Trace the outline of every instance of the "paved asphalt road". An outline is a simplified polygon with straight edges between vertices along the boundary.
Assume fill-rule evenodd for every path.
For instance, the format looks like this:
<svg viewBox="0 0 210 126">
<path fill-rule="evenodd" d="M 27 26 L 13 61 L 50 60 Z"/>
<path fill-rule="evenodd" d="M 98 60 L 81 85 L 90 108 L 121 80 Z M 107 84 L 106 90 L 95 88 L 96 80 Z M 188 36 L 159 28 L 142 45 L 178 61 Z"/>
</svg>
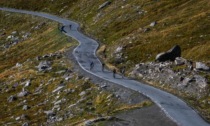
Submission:
<svg viewBox="0 0 210 126">
<path fill-rule="evenodd" d="M 94 40 L 86 36 L 79 31 L 78 32 L 79 27 L 80 26 L 76 23 L 72 21 L 65 19 L 52 15 L 44 13 L 20 10 L 4 8 L 0 8 L 0 10 L 22 13 L 27 14 L 34 15 L 50 19 L 58 22 L 63 24 L 65 26 L 64 29 L 66 32 L 65 34 L 75 39 L 79 42 L 79 46 L 78 46 L 74 49 L 73 53 L 77 61 L 82 68 L 86 71 L 97 76 L 106 80 L 123 86 L 139 92 L 149 97 L 153 101 L 165 112 L 167 116 L 177 123 L 178 125 L 183 126 L 210 126 L 207 122 L 206 122 L 190 107 L 183 101 L 177 97 L 169 93 L 163 91 L 159 89 L 155 88 L 134 80 L 131 80 L 127 78 L 122 79 L 120 75 L 116 75 L 116 78 L 113 78 L 113 75 L 111 71 L 105 70 L 105 72 L 102 72 L 101 69 L 102 68 L 101 63 L 95 54 L 96 50 L 98 47 L 98 43 Z M 89 70 L 90 66 L 90 62 L 94 62 L 94 66 L 93 70 Z M 70 26 L 71 24 L 71 28 L 70 30 Z"/>
</svg>

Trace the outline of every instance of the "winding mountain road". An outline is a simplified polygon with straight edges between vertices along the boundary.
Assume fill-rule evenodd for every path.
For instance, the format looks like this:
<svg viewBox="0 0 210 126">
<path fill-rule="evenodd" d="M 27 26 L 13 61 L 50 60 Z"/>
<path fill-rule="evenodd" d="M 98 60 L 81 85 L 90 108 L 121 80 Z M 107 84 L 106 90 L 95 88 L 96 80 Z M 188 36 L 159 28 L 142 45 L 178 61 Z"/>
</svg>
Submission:
<svg viewBox="0 0 210 126">
<path fill-rule="evenodd" d="M 0 10 L 12 12 L 28 14 L 43 17 L 61 23 L 65 26 L 64 29 L 66 32 L 65 34 L 73 38 L 79 42 L 79 46 L 78 46 L 74 49 L 73 54 L 75 57 L 78 63 L 81 67 L 83 69 L 91 74 L 106 80 L 123 86 L 139 92 L 147 96 L 153 101 L 165 112 L 167 116 L 177 123 L 178 125 L 183 126 L 210 126 L 207 122 L 206 122 L 190 107 L 183 101 L 177 97 L 169 93 L 163 91 L 159 89 L 153 87 L 134 80 L 131 80 L 127 78 L 122 79 L 120 75 L 116 75 L 116 78 L 113 78 L 113 75 L 111 71 L 107 70 L 104 72 L 101 71 L 102 66 L 101 63 L 95 54 L 96 51 L 99 45 L 96 41 L 90 38 L 78 31 L 79 27 L 79 24 L 75 22 L 65 19 L 52 15 L 44 13 L 13 9 L 9 8 L 0 8 Z M 93 70 L 89 70 L 90 66 L 90 62 L 94 61 L 94 66 Z M 71 28 L 70 30 L 70 26 L 71 24 Z"/>
</svg>

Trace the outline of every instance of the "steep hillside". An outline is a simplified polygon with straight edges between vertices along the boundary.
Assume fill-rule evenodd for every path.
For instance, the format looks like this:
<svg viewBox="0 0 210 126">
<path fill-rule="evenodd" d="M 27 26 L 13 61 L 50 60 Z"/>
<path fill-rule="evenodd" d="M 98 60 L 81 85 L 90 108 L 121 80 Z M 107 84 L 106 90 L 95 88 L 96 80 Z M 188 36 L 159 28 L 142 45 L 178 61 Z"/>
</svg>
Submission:
<svg viewBox="0 0 210 126">
<path fill-rule="evenodd" d="M 154 61 L 157 54 L 168 50 L 175 45 L 180 45 L 182 52 L 182 57 L 194 62 L 197 61 L 204 62 L 210 66 L 210 0 L 181 0 L 177 1 L 155 0 L 108 0 L 110 1 L 102 0 L 95 1 L 91 0 L 46 0 L 41 4 L 35 0 L 15 0 L 11 2 L 7 0 L 0 0 L 0 6 L 4 6 L 37 11 L 42 11 L 54 14 L 80 22 L 83 31 L 90 36 L 96 39 L 101 43 L 101 47 L 98 53 L 107 65 L 108 66 L 117 66 L 115 67 L 127 66 L 127 70 L 126 73 L 130 73 L 134 66 L 142 62 Z M 205 72 L 199 72 L 195 71 L 191 72 L 186 71 L 187 67 L 186 65 L 182 66 L 175 66 L 173 64 L 168 66 L 176 75 L 180 74 L 180 71 L 185 71 L 182 75 L 184 76 L 177 76 L 178 80 L 182 80 L 182 78 L 192 78 L 188 81 L 195 81 L 194 74 L 198 74 L 204 77 L 207 81 L 205 88 L 206 93 L 201 97 L 194 97 L 191 93 L 183 94 L 177 88 L 177 82 L 174 82 L 176 87 L 171 86 L 170 82 L 161 85 L 162 81 L 153 80 L 153 86 L 156 86 L 174 93 L 183 97 L 192 105 L 199 110 L 204 117 L 210 120 L 210 112 L 209 108 L 210 104 L 210 96 L 209 92 L 210 74 Z M 151 81 L 153 77 L 152 77 L 147 80 Z M 149 65 L 146 64 L 145 67 L 148 68 Z M 149 74 L 152 72 L 147 69 Z M 198 89 L 196 93 L 200 91 Z M 6 68 L 7 65 L 3 67 Z"/>
<path fill-rule="evenodd" d="M 100 40 L 102 43 L 107 45 L 108 54 L 108 58 L 112 58 L 112 52 L 119 46 L 123 46 L 127 48 L 124 51 L 125 63 L 133 65 L 142 61 L 154 60 L 157 53 L 167 50 L 176 44 L 180 45 L 183 51 L 182 56 L 188 59 L 203 61 L 209 61 L 210 48 L 209 41 L 210 37 L 209 18 L 210 8 L 209 10 L 210 3 L 208 0 L 196 1 L 183 0 L 177 1 L 159 1 L 143 0 L 139 1 L 135 0 L 129 1 L 123 1 L 119 0 L 113 1 L 103 8 L 99 9 L 99 6 L 107 1 L 101 0 L 96 2 L 92 0 L 86 1 L 87 0 L 79 1 L 81 0 L 74 1 L 64 0 L 50 1 L 46 1 L 40 4 L 34 0 L 27 2 L 23 0 L 18 0 L 12 3 L 5 0 L 1 0 L 0 5 L 3 6 L 15 7 L 17 8 L 35 10 L 48 12 L 67 17 L 81 22 L 84 30 L 89 34 Z M 153 22 L 157 22 L 156 26 L 149 26 Z"/>
<path fill-rule="evenodd" d="M 0 71 L 2 71 L 13 66 L 18 62 L 21 63 L 25 61 L 30 58 L 35 58 L 36 56 L 43 55 L 47 53 L 51 53 L 57 51 L 57 50 L 65 47 L 66 46 L 70 46 L 70 44 L 65 40 L 68 39 L 64 36 L 57 36 L 57 37 L 53 39 L 51 38 L 59 33 L 57 29 L 57 24 L 55 23 L 49 22 L 51 23 L 45 23 L 49 21 L 48 20 L 36 18 L 37 17 L 25 16 L 19 15 L 11 16 L 11 13 L 1 13 L 1 20 L 2 18 L 0 25 L 1 29 L 1 37 L 0 41 L 1 47 L 0 58 L 1 56 L 0 65 Z M 29 22 L 28 18 L 30 17 L 32 18 Z M 32 39 L 31 36 L 35 36 Z M 52 28 L 49 26 L 53 26 Z M 47 42 L 45 41 L 48 40 Z"/>
<path fill-rule="evenodd" d="M 106 82 L 100 81 L 98 86 L 92 83 L 88 77 L 85 77 L 74 71 L 72 64 L 66 56 L 67 51 L 71 45 L 75 46 L 75 42 L 71 39 L 65 36 L 58 28 L 59 24 L 42 18 L 26 15 L 16 14 L 4 12 L 0 12 L 0 16 L 1 20 L 0 25 L 0 98 L 1 105 L 0 108 L 0 125 L 21 125 L 25 126 L 30 125 L 61 125 L 65 124 L 72 125 L 82 125 L 85 123 L 92 123 L 100 117 L 103 120 L 117 120 L 113 115 L 119 112 L 123 112 L 126 110 L 148 107 L 150 112 L 154 112 L 153 107 L 157 107 L 147 98 L 130 90 L 111 86 L 111 84 Z M 166 116 L 162 116 L 161 112 L 157 112 L 159 117 L 163 118 L 160 124 L 169 122 L 175 125 L 172 121 L 168 120 Z M 134 102 L 129 100 L 134 98 L 138 97 Z M 125 97 L 123 93 L 118 92 L 123 92 L 127 95 Z M 155 120 L 159 123 L 159 118 Z"/>
</svg>

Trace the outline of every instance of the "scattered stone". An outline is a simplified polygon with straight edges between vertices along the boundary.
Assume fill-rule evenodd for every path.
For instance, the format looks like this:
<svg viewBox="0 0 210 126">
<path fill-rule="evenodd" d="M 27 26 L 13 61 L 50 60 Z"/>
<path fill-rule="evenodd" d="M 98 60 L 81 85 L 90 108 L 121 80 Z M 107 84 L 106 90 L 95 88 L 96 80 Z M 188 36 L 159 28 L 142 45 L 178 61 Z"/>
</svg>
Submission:
<svg viewBox="0 0 210 126">
<path fill-rule="evenodd" d="M 196 62 L 196 64 L 195 68 L 198 70 L 202 70 L 206 71 L 210 70 L 210 68 L 206 65 L 205 64 L 200 62 Z"/>
<path fill-rule="evenodd" d="M 22 67 L 22 64 L 18 63 L 16 63 L 16 67 Z"/>
<path fill-rule="evenodd" d="M 187 60 L 181 57 L 176 57 L 175 61 L 175 65 L 184 65 L 187 61 Z"/>
<path fill-rule="evenodd" d="M 123 52 L 123 50 L 127 47 L 120 46 L 116 48 L 114 52 L 114 56 L 113 54 L 114 58 L 114 62 L 117 64 L 121 64 L 120 63 L 124 62 L 124 57 L 125 59 Z"/>
<path fill-rule="evenodd" d="M 84 78 L 84 81 L 87 82 L 91 80 L 89 77 Z"/>
<path fill-rule="evenodd" d="M 26 83 L 24 87 L 27 87 L 31 85 L 31 81 L 29 80 L 27 81 L 26 82 Z"/>
<path fill-rule="evenodd" d="M 51 68 L 51 62 L 49 61 L 41 61 L 38 66 L 38 71 L 44 71 L 52 69 Z"/>
<path fill-rule="evenodd" d="M 199 88 L 203 89 L 207 87 L 208 85 L 207 81 L 206 80 L 206 79 L 199 75 L 195 75 L 194 78 L 195 76 L 195 80 L 198 85 Z"/>
<path fill-rule="evenodd" d="M 31 108 L 27 105 L 24 105 L 22 109 L 25 110 L 27 110 Z"/>
<path fill-rule="evenodd" d="M 65 89 L 67 90 L 63 90 L 65 91 L 67 95 L 75 92 L 75 90 L 73 89 Z"/>
<path fill-rule="evenodd" d="M 45 100 L 44 102 L 36 104 L 38 105 L 36 106 L 41 106 L 46 104 Z"/>
<path fill-rule="evenodd" d="M 189 78 L 187 77 L 183 79 L 182 84 L 184 86 L 189 86 L 187 85 L 191 82 L 189 81 L 193 81 Z"/>
<path fill-rule="evenodd" d="M 29 92 L 27 91 L 21 91 L 20 94 L 19 92 L 17 96 L 19 97 L 23 97 L 29 95 Z"/>
<path fill-rule="evenodd" d="M 19 117 L 16 117 L 15 120 L 17 121 L 21 119 L 20 115 Z"/>
<path fill-rule="evenodd" d="M 65 70 L 59 70 L 61 71 L 57 71 L 56 74 L 63 74 L 67 71 Z"/>
<path fill-rule="evenodd" d="M 99 6 L 98 10 L 100 10 L 106 7 L 112 3 L 109 1 L 107 1 L 105 2 Z"/>
<path fill-rule="evenodd" d="M 76 105 L 78 104 L 72 104 L 67 107 L 70 108 L 77 106 Z"/>
<path fill-rule="evenodd" d="M 17 31 L 14 31 L 10 34 L 12 35 L 16 35 L 17 33 Z"/>
<path fill-rule="evenodd" d="M 105 84 L 99 87 L 103 88 L 106 88 L 108 86 Z"/>
<path fill-rule="evenodd" d="M 29 126 L 29 123 L 28 122 L 24 122 L 26 123 L 22 124 L 22 126 Z"/>
<path fill-rule="evenodd" d="M 27 40 L 30 36 L 30 33 L 28 33 L 30 32 L 26 33 L 23 35 L 22 36 L 23 40 Z"/>
<path fill-rule="evenodd" d="M 143 31 L 144 33 L 150 31 L 152 29 L 148 28 L 144 28 Z"/>
<path fill-rule="evenodd" d="M 29 118 L 28 115 L 24 114 L 22 114 L 21 117 L 22 120 L 25 120 Z"/>
<path fill-rule="evenodd" d="M 13 38 L 14 36 L 13 35 L 9 35 L 6 39 L 7 40 L 9 40 Z"/>
<path fill-rule="evenodd" d="M 42 57 L 44 58 L 48 58 L 52 56 L 49 54 L 44 55 Z"/>
<path fill-rule="evenodd" d="M 176 91 L 180 91 L 194 96 L 197 98 L 199 98 L 207 95 L 208 94 L 208 79 L 207 79 L 204 77 L 199 75 L 200 72 L 198 71 L 189 70 L 187 67 L 180 67 L 179 70 L 174 71 L 173 69 L 174 67 L 174 63 L 169 61 L 165 62 L 152 62 L 137 64 L 129 74 L 130 77 L 139 78 L 152 83 L 153 82 L 157 83 L 161 87 L 170 87 L 174 89 L 176 89 Z M 184 61 L 178 63 L 176 64 L 181 64 L 185 63 L 187 65 L 193 64 L 191 62 L 184 59 L 180 59 Z"/>
<path fill-rule="evenodd" d="M 176 57 L 181 57 L 181 49 L 179 45 L 177 45 L 175 46 L 166 52 L 159 53 L 156 57 L 156 61 L 163 62 L 170 60 L 170 61 L 174 61 Z"/>
<path fill-rule="evenodd" d="M 57 119 L 58 122 L 63 121 L 63 118 L 61 117 Z"/>
<path fill-rule="evenodd" d="M 54 105 L 60 105 L 62 102 L 62 100 L 60 100 L 56 102 L 55 101 Z"/>
<path fill-rule="evenodd" d="M 153 27 L 158 23 L 155 21 L 151 23 L 150 26 Z"/>
<path fill-rule="evenodd" d="M 59 111 L 60 109 L 60 105 L 55 105 L 52 110 L 56 110 Z"/>
<path fill-rule="evenodd" d="M 115 117 L 108 116 L 106 117 L 100 117 L 93 119 L 88 120 L 84 122 L 84 126 L 92 126 L 94 123 L 102 121 L 108 121 L 115 120 L 119 120 Z"/>
<path fill-rule="evenodd" d="M 18 83 L 15 83 L 12 87 L 13 89 L 14 87 L 14 89 L 18 87 Z"/>
<path fill-rule="evenodd" d="M 16 98 L 18 97 L 11 95 L 13 96 L 10 96 L 7 100 L 8 102 L 12 102 L 18 99 Z"/>
<path fill-rule="evenodd" d="M 50 117 L 52 117 L 56 115 L 54 111 L 50 110 L 49 111 L 45 111 L 43 112 L 47 115 L 48 119 Z"/>
<path fill-rule="evenodd" d="M 47 23 L 43 22 L 41 23 L 36 26 L 32 27 L 33 30 L 37 30 L 46 25 L 46 24 Z"/>
<path fill-rule="evenodd" d="M 87 93 L 84 91 L 83 91 L 79 94 L 79 96 L 83 96 Z"/>
<path fill-rule="evenodd" d="M 64 89 L 64 86 L 60 86 L 54 90 L 53 89 L 53 93 L 54 93 L 61 90 L 63 87 Z"/>
<path fill-rule="evenodd" d="M 108 95 L 106 99 L 110 99 L 111 97 L 115 97 L 113 96 L 115 95 L 112 94 Z"/>
<path fill-rule="evenodd" d="M 42 59 L 41 56 L 37 56 L 36 59 L 38 61 L 40 61 Z"/>
<path fill-rule="evenodd" d="M 72 78 L 74 77 L 72 76 L 68 76 L 64 78 L 66 79 L 64 80 L 68 81 Z"/>
<path fill-rule="evenodd" d="M 34 94 L 41 94 L 42 92 L 42 87 L 40 86 L 41 87 L 37 87 L 35 90 Z"/>
<path fill-rule="evenodd" d="M 121 53 L 123 49 L 123 47 L 121 46 L 119 47 L 117 47 L 115 51 L 115 53 Z"/>
</svg>

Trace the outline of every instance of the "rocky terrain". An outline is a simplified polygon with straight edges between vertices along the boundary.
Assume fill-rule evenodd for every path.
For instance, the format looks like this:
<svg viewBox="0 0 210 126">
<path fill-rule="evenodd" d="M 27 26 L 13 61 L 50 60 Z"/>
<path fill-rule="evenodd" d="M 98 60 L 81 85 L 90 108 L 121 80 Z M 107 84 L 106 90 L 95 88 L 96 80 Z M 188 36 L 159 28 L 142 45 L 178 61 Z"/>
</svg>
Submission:
<svg viewBox="0 0 210 126">
<path fill-rule="evenodd" d="M 123 106 L 122 109 L 125 109 L 125 111 L 120 111 L 116 113 L 112 113 L 114 114 L 111 118 L 111 120 L 109 116 L 107 121 L 106 119 L 101 118 L 97 118 L 96 120 L 92 120 L 95 122 L 94 125 L 115 125 L 128 126 L 126 125 L 132 126 L 141 125 L 145 126 L 152 125 L 162 125 L 160 126 L 167 125 L 172 125 L 170 126 L 177 125 L 172 121 L 167 119 L 167 118 L 164 112 L 156 105 L 150 105 L 149 107 L 145 107 L 138 109 L 134 109 L 138 107 L 139 101 L 143 101 L 146 97 L 137 92 L 131 90 L 113 83 L 108 82 L 95 76 L 88 73 L 80 68 L 76 62 L 73 55 L 72 54 L 70 49 L 66 54 L 69 59 L 71 59 L 71 61 L 75 61 L 74 64 L 74 70 L 81 74 L 83 76 L 85 76 L 91 78 L 91 81 L 97 85 L 98 85 L 104 89 L 110 91 L 116 95 L 120 101 L 127 102 L 132 105 L 131 110 L 126 110 L 127 107 Z"/>
<path fill-rule="evenodd" d="M 208 86 L 209 81 L 207 77 L 209 76 L 208 73 L 204 72 L 199 72 L 195 67 L 195 70 L 190 70 L 190 67 L 184 64 L 181 66 L 176 66 L 175 63 L 171 62 L 157 63 L 153 62 L 149 62 L 147 63 L 143 63 L 137 64 L 133 71 L 130 74 L 131 77 L 135 77 L 140 78 L 144 80 L 152 81 L 157 82 L 163 87 L 169 87 L 177 89 L 181 91 L 181 92 L 185 92 L 185 93 L 197 98 L 200 98 L 207 95 L 209 93 Z M 203 76 L 198 73 L 204 73 L 207 75 Z"/>
<path fill-rule="evenodd" d="M 0 5 L 10 7 L 29 10 L 42 11 L 79 21 L 83 31 L 90 36 L 98 40 L 102 46 L 99 50 L 99 54 L 108 68 L 116 68 L 120 74 L 120 68 L 126 66 L 126 74 L 137 79 L 146 81 L 150 84 L 176 94 L 186 100 L 190 105 L 198 110 L 202 116 L 209 120 L 209 102 L 210 98 L 209 93 L 209 71 L 210 51 L 209 12 L 210 0 L 194 1 L 182 0 L 178 1 L 140 0 L 124 0 L 108 1 L 100 0 L 96 2 L 93 0 L 47 0 L 41 4 L 35 0 L 26 1 L 24 0 L 11 2 L 7 0 L 1 0 Z M 28 54 L 21 55 L 20 62 L 17 60 L 16 55 L 11 53 L 16 46 L 20 48 L 29 48 L 29 46 L 20 46 L 16 44 L 18 39 L 20 45 L 23 42 L 25 34 L 29 39 L 34 33 L 30 30 L 20 31 L 16 29 L 11 29 L 1 25 L 1 34 L 4 41 L 7 37 L 7 43 L 1 44 L 0 50 L 7 48 L 12 51 L 8 51 L 5 53 L 14 55 L 12 58 L 7 55 L 0 55 L 2 60 L 0 67 L 6 69 L 25 62 L 25 60 L 30 58 Z M 168 50 L 175 45 L 179 45 L 182 51 L 176 60 L 172 57 L 171 61 L 154 62 L 157 54 L 160 56 L 163 54 L 168 55 Z M 36 64 L 41 69 L 36 69 L 40 72 L 44 69 L 51 70 L 51 63 L 46 61 L 41 61 Z M 38 45 L 39 51 L 41 56 L 56 52 L 55 49 L 49 49 L 48 52 L 42 52 L 43 48 L 39 48 L 49 45 L 49 43 L 44 45 L 32 44 L 30 46 Z M 33 24 L 33 22 L 29 25 L 35 27 L 40 25 L 45 29 L 48 25 L 41 25 L 45 21 Z M 43 35 L 41 41 L 49 40 L 52 42 L 51 38 L 57 34 L 55 30 L 51 36 L 46 39 Z M 33 52 L 29 55 L 35 58 L 37 56 L 33 49 L 24 52 Z M 60 46 L 65 44 L 54 44 L 54 48 Z M 54 42 L 62 41 L 65 39 L 58 38 Z M 2 62 L 9 57 L 11 61 L 8 64 L 8 60 Z M 52 25 L 57 27 L 57 24 Z M 2 24 L 8 24 L 6 22 Z M 160 54 L 158 53 L 166 51 Z M 7 17 L 6 15 L 3 19 Z"/>
<path fill-rule="evenodd" d="M 177 125 L 167 117 L 151 100 L 137 92 L 107 82 L 88 74 L 83 71 L 74 63 L 74 68 L 71 62 L 75 61 L 72 55 L 72 50 L 67 51 L 69 44 L 74 45 L 73 41 L 62 34 L 55 25 L 55 23 L 37 18 L 35 20 L 34 26 L 20 23 L 23 27 L 19 27 L 19 21 L 16 25 L 10 26 L 12 20 L 7 20 L 13 18 L 22 22 L 27 21 L 30 25 L 31 18 L 27 16 L 24 17 L 17 14 L 11 14 L 3 21 L 8 22 L 8 28 L 1 30 L 4 32 L 1 37 L 1 41 L 2 49 L 0 53 L 5 60 L 1 60 L 0 79 L 0 100 L 1 104 L 0 109 L 0 125 L 20 125 L 24 126 L 35 125 L 84 125 L 105 124 L 113 121 L 118 122 L 129 122 L 129 125 L 138 125 L 142 123 L 149 124 L 151 120 L 157 125 Z M 131 112 L 130 111 L 138 114 L 131 115 L 129 119 L 126 118 L 127 112 Z M 138 119 L 139 116 L 143 116 L 149 119 Z M 15 26 L 20 28 L 15 31 Z M 1 13 L 4 17 L 7 13 Z M 152 115 L 154 111 L 157 115 Z M 43 21 L 45 23 L 40 23 L 39 21 Z M 137 123 L 132 120 L 138 120 Z M 147 110 L 147 114 L 143 113 Z"/>
<path fill-rule="evenodd" d="M 206 64 L 201 62 L 191 61 L 178 56 L 182 56 L 180 51 L 178 51 L 180 55 L 169 56 L 174 54 L 170 53 L 172 52 L 174 48 L 173 48 L 168 51 L 163 53 L 158 54 L 156 58 L 157 62 L 150 62 L 135 64 L 137 65 L 133 68 L 129 74 L 129 76 L 133 78 L 137 78 L 141 80 L 143 80 L 154 86 L 159 87 L 177 95 L 184 98 L 188 103 L 193 105 L 193 107 L 194 107 L 201 111 L 201 112 L 205 118 L 209 120 L 209 113 L 208 109 L 210 106 L 210 86 L 209 88 L 210 80 L 210 68 L 209 66 L 210 64 Z"/>
<path fill-rule="evenodd" d="M 62 52 L 58 52 L 36 57 L 33 59 L 29 59 L 22 64 L 18 63 L 13 67 L 2 73 L 3 77 L 8 76 L 5 81 L 1 82 L 0 91 L 1 102 L 3 103 L 0 109 L 2 113 L 0 121 L 1 125 L 20 125 L 24 126 L 33 125 L 63 125 L 67 124 L 72 125 L 92 125 L 96 123 L 100 123 L 105 124 L 114 121 L 116 122 L 129 121 L 129 125 L 145 123 L 145 125 L 149 124 L 152 116 L 153 123 L 157 125 L 176 125 L 175 123 L 169 120 L 163 112 L 146 97 L 136 92 L 99 79 L 84 72 L 76 66 L 74 69 L 69 65 L 69 61 L 67 60 Z M 137 114 L 130 115 L 130 119 L 125 118 L 130 109 Z M 148 118 L 148 120 L 143 120 L 139 119 L 139 116 L 143 116 Z M 136 124 L 133 119 L 138 120 Z M 148 112 L 145 115 L 143 111 Z M 156 111 L 156 115 L 152 114 Z M 127 125 L 128 123 L 122 124 Z M 119 117 L 117 116 L 121 113 Z"/>
<path fill-rule="evenodd" d="M 26 126 L 30 124 L 43 125 L 49 125 L 58 123 L 65 123 L 66 120 L 71 122 L 70 125 L 86 124 L 90 123 L 89 119 L 93 119 L 97 117 L 104 118 L 104 120 L 113 113 L 120 111 L 125 110 L 132 108 L 139 108 L 153 104 L 147 98 L 139 94 L 139 98 L 132 100 L 132 94 L 136 93 L 125 89 L 120 90 L 115 88 L 116 91 L 113 93 L 105 89 L 109 86 L 105 83 L 101 83 L 98 86 L 94 85 L 90 82 L 90 78 L 79 75 L 71 70 L 67 64 L 69 63 L 63 58 L 63 54 L 59 52 L 51 54 L 47 55 L 44 55 L 35 59 L 29 60 L 21 64 L 18 64 L 10 69 L 6 70 L 3 74 L 10 72 L 7 80 L 1 83 L 1 102 L 4 103 L 1 107 L 1 112 L 4 113 L 1 117 L 1 124 L 8 125 L 21 125 Z M 11 75 L 11 71 L 16 72 Z M 85 119 L 87 121 L 82 121 Z M 27 74 L 24 72 L 28 72 Z"/>
</svg>

